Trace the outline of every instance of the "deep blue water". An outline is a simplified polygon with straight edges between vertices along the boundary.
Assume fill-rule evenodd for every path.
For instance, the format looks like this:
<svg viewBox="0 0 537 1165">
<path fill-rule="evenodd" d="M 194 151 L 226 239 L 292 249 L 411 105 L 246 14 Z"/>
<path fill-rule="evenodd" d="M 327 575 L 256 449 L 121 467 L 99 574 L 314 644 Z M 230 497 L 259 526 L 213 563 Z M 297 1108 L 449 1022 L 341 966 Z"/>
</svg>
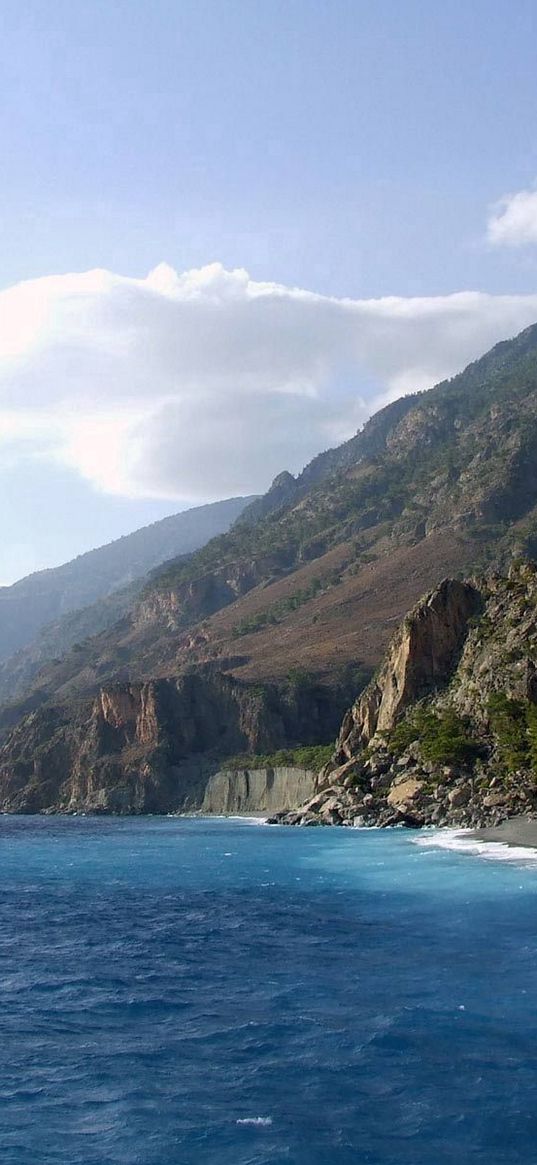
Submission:
<svg viewBox="0 0 537 1165">
<path fill-rule="evenodd" d="M 397 831 L 295 830 L 235 822 L 168 819 L 57 819 L 0 817 L 0 1160 L 3 1165 L 437 1165 L 534 1165 L 537 1160 L 537 865 L 509 864 L 416 845 L 414 835 Z"/>
</svg>

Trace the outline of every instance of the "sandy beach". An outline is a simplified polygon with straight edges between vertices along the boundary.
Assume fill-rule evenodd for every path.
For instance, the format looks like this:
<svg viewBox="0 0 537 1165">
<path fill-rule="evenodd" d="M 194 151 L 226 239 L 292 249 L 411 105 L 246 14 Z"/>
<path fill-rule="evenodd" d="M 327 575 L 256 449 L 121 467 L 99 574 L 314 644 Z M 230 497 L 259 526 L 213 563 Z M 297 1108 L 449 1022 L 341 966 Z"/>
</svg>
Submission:
<svg viewBox="0 0 537 1165">
<path fill-rule="evenodd" d="M 537 820 L 521 816 L 508 819 L 497 826 L 474 831 L 472 836 L 481 841 L 502 843 L 511 846 L 533 847 L 537 849 Z"/>
</svg>

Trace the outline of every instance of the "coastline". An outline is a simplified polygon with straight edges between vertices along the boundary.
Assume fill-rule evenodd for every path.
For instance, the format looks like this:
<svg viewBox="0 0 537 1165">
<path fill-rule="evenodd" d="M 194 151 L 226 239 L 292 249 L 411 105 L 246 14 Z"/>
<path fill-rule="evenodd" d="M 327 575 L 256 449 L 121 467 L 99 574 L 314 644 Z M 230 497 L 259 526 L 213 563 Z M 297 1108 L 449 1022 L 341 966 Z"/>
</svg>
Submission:
<svg viewBox="0 0 537 1165">
<path fill-rule="evenodd" d="M 503 822 L 496 826 L 475 830 L 468 834 L 468 840 L 472 840 L 490 843 L 499 843 L 511 847 L 520 847 L 537 849 L 537 820 L 521 816 L 515 816 Z"/>
</svg>

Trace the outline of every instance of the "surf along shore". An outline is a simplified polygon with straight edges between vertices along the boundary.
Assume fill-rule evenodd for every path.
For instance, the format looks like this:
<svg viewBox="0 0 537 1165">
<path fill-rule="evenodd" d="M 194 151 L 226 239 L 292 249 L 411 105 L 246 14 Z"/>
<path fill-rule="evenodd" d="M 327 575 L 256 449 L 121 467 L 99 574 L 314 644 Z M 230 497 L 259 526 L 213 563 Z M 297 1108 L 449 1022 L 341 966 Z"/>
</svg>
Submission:
<svg viewBox="0 0 537 1165">
<path fill-rule="evenodd" d="M 468 836 L 478 841 L 502 843 L 509 846 L 537 848 L 537 820 L 521 816 L 515 816 L 495 826 L 474 831 Z"/>
</svg>

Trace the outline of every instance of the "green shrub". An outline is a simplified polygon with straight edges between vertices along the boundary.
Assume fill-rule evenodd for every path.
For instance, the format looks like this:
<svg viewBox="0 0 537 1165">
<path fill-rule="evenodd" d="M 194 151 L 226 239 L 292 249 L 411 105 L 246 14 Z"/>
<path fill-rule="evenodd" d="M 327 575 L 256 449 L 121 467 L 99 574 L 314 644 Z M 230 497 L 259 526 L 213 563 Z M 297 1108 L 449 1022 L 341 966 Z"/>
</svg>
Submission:
<svg viewBox="0 0 537 1165">
<path fill-rule="evenodd" d="M 525 699 L 516 699 L 508 697 L 505 693 L 494 693 L 490 698 L 488 704 L 489 722 L 496 741 L 501 761 L 509 773 L 519 768 L 530 767 L 537 773 L 537 706 Z"/>
<path fill-rule="evenodd" d="M 278 750 L 271 754 L 244 754 L 230 758 L 225 761 L 225 767 L 231 770 L 285 767 L 296 767 L 310 769 L 317 772 L 330 760 L 334 750 L 334 745 L 332 744 L 300 746 Z"/>
<path fill-rule="evenodd" d="M 482 750 L 479 743 L 471 736 L 468 721 L 464 718 L 459 717 L 453 709 L 448 709 L 439 715 L 430 715 L 427 722 L 423 738 L 420 742 L 420 750 L 424 759 L 445 764 L 456 763 L 462 763 L 473 764 Z"/>
<path fill-rule="evenodd" d="M 489 699 L 487 708 L 491 728 L 496 740 L 501 760 L 509 773 L 529 764 L 530 754 L 529 737 L 528 733 L 529 725 L 529 711 L 530 705 L 524 700 L 510 698 L 503 693 L 496 692 Z"/>
<path fill-rule="evenodd" d="M 397 725 L 388 736 L 388 743 L 391 750 L 397 754 L 404 752 L 412 743 L 417 742 L 422 759 L 442 764 L 473 763 L 481 751 L 480 743 L 472 737 L 468 721 L 449 708 L 438 713 L 423 706 L 416 709 Z"/>
<path fill-rule="evenodd" d="M 532 703 L 528 703 L 526 712 L 527 726 L 528 757 L 530 765 L 534 772 L 537 772 L 537 706 Z"/>
</svg>

